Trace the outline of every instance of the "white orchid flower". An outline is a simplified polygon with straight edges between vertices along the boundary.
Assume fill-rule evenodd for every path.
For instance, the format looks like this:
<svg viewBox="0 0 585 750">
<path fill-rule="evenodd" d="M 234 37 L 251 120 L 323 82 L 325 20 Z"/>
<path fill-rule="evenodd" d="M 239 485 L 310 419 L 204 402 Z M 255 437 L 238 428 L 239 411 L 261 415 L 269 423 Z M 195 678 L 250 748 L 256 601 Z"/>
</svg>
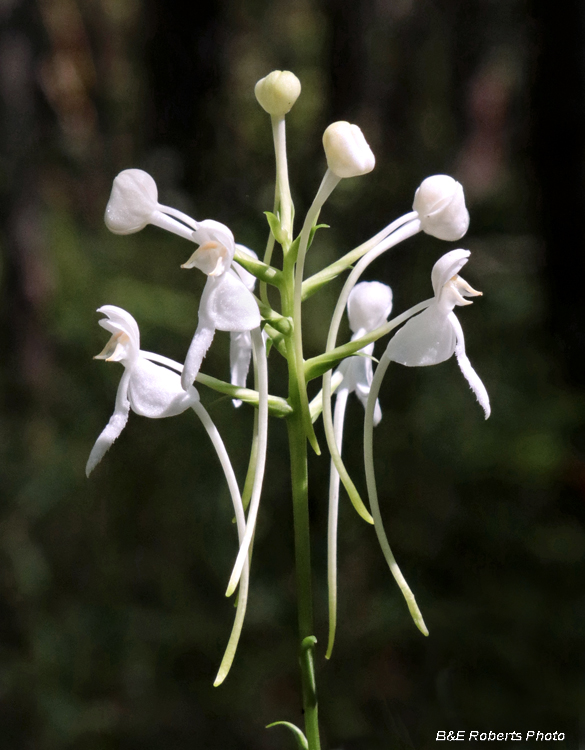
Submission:
<svg viewBox="0 0 585 750">
<path fill-rule="evenodd" d="M 261 320 L 258 305 L 253 295 L 237 272 L 230 268 L 232 263 L 235 251 L 235 244 L 232 232 L 224 225 L 211 220 L 201 221 L 198 228 L 193 234 L 194 240 L 201 245 L 182 267 L 187 268 L 197 267 L 205 273 L 208 277 L 200 302 L 198 325 L 186 357 L 181 380 L 185 390 L 193 383 L 199 371 L 203 359 L 213 340 L 216 330 L 233 332 L 250 331 L 260 326 Z"/>
<path fill-rule="evenodd" d="M 389 342 L 384 358 L 410 367 L 434 365 L 443 362 L 455 354 L 460 368 L 484 411 L 486 420 L 490 415 L 490 404 L 488 395 L 484 385 L 471 365 L 465 351 L 464 335 L 460 324 L 453 311 L 456 306 L 468 305 L 473 303 L 465 297 L 482 295 L 457 274 L 467 262 L 470 255 L 469 250 L 457 249 L 447 253 L 438 260 L 432 271 L 432 282 L 435 298 L 427 309 L 407 322 Z"/>
<path fill-rule="evenodd" d="M 392 289 L 387 285 L 375 281 L 371 282 L 361 282 L 354 287 L 348 299 L 347 310 L 353 340 L 358 339 L 382 325 L 387 320 L 392 308 Z M 336 372 L 343 377 L 336 393 L 336 401 L 333 422 L 334 434 L 337 450 L 341 455 L 345 412 L 349 394 L 355 392 L 365 409 L 373 377 L 371 356 L 374 348 L 373 343 L 363 348 L 358 355 L 349 357 L 342 362 Z M 336 629 L 337 601 L 337 533 L 340 477 L 332 459 L 330 469 L 328 531 L 328 587 L 329 609 L 329 636 L 326 657 L 330 658 L 334 643 Z M 376 399 L 376 424 L 381 420 L 381 411 Z"/>
<path fill-rule="evenodd" d="M 238 484 L 224 444 L 211 418 L 200 402 L 197 390 L 192 385 L 185 391 L 182 386 L 179 375 L 183 366 L 163 356 L 141 350 L 139 329 L 135 320 L 127 311 L 112 305 L 105 305 L 97 310 L 107 318 L 98 321 L 101 326 L 113 334 L 103 351 L 94 358 L 121 362 L 125 369 L 118 389 L 114 414 L 98 438 L 91 452 L 86 468 L 86 476 L 90 474 L 122 431 L 127 421 L 130 409 L 141 416 L 159 418 L 177 415 L 191 407 L 200 419 L 208 434 L 216 451 L 226 478 L 235 514 L 240 546 L 246 539 L 246 519 Z M 249 581 L 249 562 L 247 556 L 242 565 L 238 600 L 235 619 L 230 638 L 215 681 L 216 686 L 222 683 L 229 672 L 238 644 L 246 611 Z"/>
<path fill-rule="evenodd" d="M 390 341 L 376 370 L 369 394 L 364 425 L 364 452 L 367 487 L 376 534 L 387 563 L 406 601 L 414 622 L 424 635 L 429 634 L 414 596 L 396 562 L 387 538 L 380 511 L 374 471 L 373 444 L 373 429 L 375 418 L 375 404 L 385 372 L 392 361 L 411 367 L 433 365 L 445 361 L 455 353 L 459 366 L 488 418 L 490 414 L 489 397 L 483 384 L 473 369 L 466 355 L 462 329 L 453 311 L 455 307 L 472 303 L 464 297 L 481 295 L 457 274 L 469 259 L 469 250 L 458 249 L 446 253 L 435 264 L 432 271 L 432 281 L 434 297 L 423 312 L 410 318 Z"/>
<path fill-rule="evenodd" d="M 217 222 L 209 220 L 200 223 L 193 239 L 201 245 L 182 267 L 187 268 L 197 267 L 208 276 L 200 302 L 198 325 L 186 356 L 181 379 L 182 386 L 187 390 L 195 380 L 206 352 L 211 344 L 216 330 L 235 332 L 249 331 L 258 366 L 258 387 L 259 397 L 258 420 L 258 439 L 254 478 L 245 535 L 240 547 L 228 586 L 226 595 L 230 596 L 235 590 L 247 560 L 257 518 L 264 474 L 267 443 L 268 397 L 268 385 L 266 351 L 260 328 L 261 318 L 257 302 L 242 277 L 250 283 L 242 268 L 238 271 L 231 268 L 235 251 L 235 243 L 231 230 Z"/>
<path fill-rule="evenodd" d="M 140 349 L 140 337 L 137 323 L 131 315 L 119 307 L 107 305 L 98 309 L 106 318 L 99 321 L 100 325 L 113 334 L 103 351 L 94 358 L 121 362 L 125 369 L 118 388 L 114 413 L 107 425 L 98 438 L 90 454 L 86 468 L 86 475 L 89 475 L 125 427 L 130 409 L 139 415 L 151 418 L 160 418 L 177 415 L 189 408 L 199 401 L 198 391 L 192 387 L 186 391 L 181 387 L 180 378 L 168 369 L 155 364 L 144 357 Z"/>
</svg>

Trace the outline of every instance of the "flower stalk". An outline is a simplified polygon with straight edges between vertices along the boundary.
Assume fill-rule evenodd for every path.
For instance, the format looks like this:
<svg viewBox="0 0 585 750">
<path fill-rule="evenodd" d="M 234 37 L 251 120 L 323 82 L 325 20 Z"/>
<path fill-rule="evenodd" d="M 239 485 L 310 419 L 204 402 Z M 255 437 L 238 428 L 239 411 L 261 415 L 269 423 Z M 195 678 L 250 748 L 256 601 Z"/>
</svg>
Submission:
<svg viewBox="0 0 585 750">
<path fill-rule="evenodd" d="M 438 364 L 454 354 L 463 374 L 488 418 L 491 409 L 486 389 L 466 356 L 463 332 L 453 308 L 471 303 L 467 297 L 480 295 L 457 275 L 469 256 L 469 250 L 451 250 L 436 263 L 432 273 L 434 296 L 386 322 L 392 306 L 392 289 L 379 281 L 356 283 L 378 256 L 422 230 L 432 237 L 452 241 L 464 235 L 469 222 L 462 186 L 452 178 L 441 174 L 425 179 L 415 194 L 413 210 L 385 226 L 377 234 L 305 280 L 305 258 L 314 238 L 321 209 L 340 180 L 366 174 L 374 168 L 375 158 L 359 127 L 342 120 L 327 127 L 322 140 L 328 167 L 296 239 L 294 235 L 294 208 L 287 165 L 285 117 L 301 92 L 300 82 L 290 71 L 274 71 L 256 83 L 255 97 L 271 118 L 276 168 L 273 211 L 266 214 L 270 230 L 263 261 L 236 240 L 228 227 L 212 219 L 198 221 L 177 210 L 159 203 L 156 182 L 144 170 L 126 169 L 115 178 L 104 219 L 114 234 L 132 234 L 150 225 L 169 231 L 198 246 L 182 267 L 197 269 L 208 277 L 200 301 L 196 328 L 183 365 L 157 353 L 141 350 L 138 325 L 129 313 L 110 304 L 99 309 L 108 317 L 99 323 L 113 335 L 98 358 L 120 362 L 124 367 L 113 414 L 90 453 L 86 469 L 88 476 L 123 430 L 131 412 L 150 418 L 173 416 L 193 408 L 218 454 L 232 500 L 240 544 L 225 595 L 238 591 L 235 620 L 214 684 L 221 685 L 231 668 L 244 623 L 250 580 L 251 554 L 259 512 L 268 443 L 268 416 L 286 419 L 290 462 L 298 622 L 298 650 L 305 732 L 288 722 L 274 722 L 291 730 L 300 750 L 320 750 L 315 655 L 308 472 L 308 444 L 319 455 L 320 451 L 313 425 L 321 414 L 330 457 L 328 540 L 329 634 L 325 658 L 332 656 L 337 622 L 337 529 L 341 481 L 359 515 L 373 526 L 386 561 L 421 632 L 429 634 L 413 594 L 396 563 L 383 526 L 374 473 L 373 429 L 382 417 L 377 395 L 390 360 L 409 367 Z M 255 408 L 249 463 L 242 494 L 222 440 L 193 383 L 230 396 L 237 415 L 243 402 Z M 349 272 L 332 315 L 324 353 L 305 361 L 303 351 L 302 302 L 345 271 Z M 365 406 L 364 437 L 365 473 L 370 509 L 365 505 L 341 458 L 347 399 L 354 392 Z M 221 330 L 230 334 L 230 384 L 201 372 L 209 348 Z M 269 394 L 267 357 L 271 350 L 285 359 L 289 374 L 287 398 Z M 392 338 L 373 375 L 373 343 L 404 324 Z M 338 331 L 346 305 L 353 340 L 337 346 Z M 307 383 L 322 376 L 322 389 L 309 404 Z M 271 265 L 276 242 L 282 246 L 281 269 Z M 254 363 L 254 389 L 246 387 L 252 355 Z M 267 287 L 273 287 L 271 297 L 279 297 L 280 305 L 273 307 Z M 330 400 L 337 388 L 334 416 Z M 259 296 L 254 293 L 256 281 L 260 281 Z"/>
</svg>

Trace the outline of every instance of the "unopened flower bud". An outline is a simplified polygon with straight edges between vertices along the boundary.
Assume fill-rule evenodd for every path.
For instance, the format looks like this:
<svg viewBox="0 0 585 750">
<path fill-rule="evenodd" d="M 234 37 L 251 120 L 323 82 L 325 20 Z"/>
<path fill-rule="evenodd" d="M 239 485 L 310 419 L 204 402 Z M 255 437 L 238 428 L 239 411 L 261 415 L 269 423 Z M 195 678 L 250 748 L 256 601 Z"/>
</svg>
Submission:
<svg viewBox="0 0 585 750">
<path fill-rule="evenodd" d="M 141 230 L 149 223 L 152 216 L 158 208 L 158 193 L 155 181 L 148 173 L 139 169 L 128 169 L 119 173 L 114 180 L 110 197 L 106 209 L 104 219 L 109 230 L 116 234 L 130 234 Z"/>
<path fill-rule="evenodd" d="M 462 185 L 451 177 L 446 175 L 435 175 L 425 179 L 415 193 L 413 208 L 419 215 L 423 231 L 439 239 L 450 241 L 456 241 L 466 234 L 469 224 L 469 215 L 466 208 L 464 194 Z"/>
<path fill-rule="evenodd" d="M 338 177 L 345 178 L 362 175 L 372 171 L 375 165 L 375 157 L 368 144 L 360 128 L 345 121 L 339 121 L 328 126 L 323 135 L 323 144 L 329 169 Z"/>
<path fill-rule="evenodd" d="M 347 308 L 350 327 L 353 333 L 360 331 L 370 332 L 384 323 L 391 311 L 393 294 L 389 286 L 379 282 L 359 282 L 351 292 L 348 299 Z"/>
<path fill-rule="evenodd" d="M 271 115 L 278 116 L 283 116 L 289 112 L 300 94 L 301 90 L 301 84 L 298 78 L 291 71 L 274 71 L 257 82 L 255 88 L 255 95 L 257 100 L 264 110 Z"/>
</svg>

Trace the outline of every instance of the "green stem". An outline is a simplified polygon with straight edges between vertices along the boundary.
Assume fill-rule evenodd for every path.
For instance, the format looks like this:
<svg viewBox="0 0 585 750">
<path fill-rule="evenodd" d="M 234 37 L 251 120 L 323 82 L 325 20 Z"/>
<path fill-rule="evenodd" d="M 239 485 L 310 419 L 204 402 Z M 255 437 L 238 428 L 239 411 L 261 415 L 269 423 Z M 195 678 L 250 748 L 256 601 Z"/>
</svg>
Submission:
<svg viewBox="0 0 585 750">
<path fill-rule="evenodd" d="M 307 442 L 301 405 L 301 392 L 299 376 L 303 369 L 303 359 L 298 359 L 292 334 L 284 337 L 288 367 L 288 380 L 289 404 L 293 410 L 287 421 L 291 470 L 297 593 L 299 638 L 300 648 L 299 655 L 300 661 L 305 732 L 310 750 L 320 750 L 317 699 L 316 695 L 312 648 L 314 644 L 313 639 L 308 648 L 306 639 L 313 638 L 313 616 L 310 529 L 308 502 L 308 483 Z M 294 303 L 294 259 L 290 253 L 284 257 L 284 283 L 280 290 L 283 314 L 291 316 Z"/>
<path fill-rule="evenodd" d="M 290 453 L 293 503 L 296 577 L 297 587 L 298 617 L 299 638 L 300 642 L 299 659 L 301 674 L 303 706 L 305 725 L 305 734 L 308 742 L 309 750 L 320 750 L 320 742 L 318 722 L 318 707 L 313 660 L 313 647 L 316 641 L 313 635 L 313 616 L 310 535 L 308 501 L 307 445 L 298 396 L 297 389 L 293 414 L 287 421 Z"/>
<path fill-rule="evenodd" d="M 314 450 L 319 455 L 320 451 L 312 424 L 309 407 L 303 363 L 302 318 L 302 286 L 305 260 L 311 229 L 317 222 L 321 208 L 340 180 L 337 176 L 328 169 L 305 219 L 301 233 L 295 272 L 294 295 L 293 315 L 295 356 L 299 366 L 298 379 L 302 417 L 306 435 Z"/>
</svg>

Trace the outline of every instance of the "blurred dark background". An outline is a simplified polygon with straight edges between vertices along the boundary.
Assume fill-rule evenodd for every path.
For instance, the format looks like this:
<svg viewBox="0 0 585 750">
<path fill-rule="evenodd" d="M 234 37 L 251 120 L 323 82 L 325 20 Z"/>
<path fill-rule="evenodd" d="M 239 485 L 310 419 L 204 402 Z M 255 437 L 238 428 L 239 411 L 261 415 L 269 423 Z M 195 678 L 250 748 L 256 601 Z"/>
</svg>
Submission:
<svg viewBox="0 0 585 750">
<path fill-rule="evenodd" d="M 112 412 L 121 367 L 91 360 L 107 341 L 94 310 L 103 303 L 122 305 L 139 320 L 144 347 L 182 360 L 194 329 L 202 279 L 179 268 L 192 249 L 153 227 L 127 238 L 110 235 L 101 222 L 112 179 L 121 168 L 143 167 L 156 177 L 162 202 L 230 225 L 239 241 L 263 253 L 268 228 L 261 212 L 272 208 L 273 162 L 269 120 L 253 98 L 253 83 L 273 69 L 293 69 L 304 90 L 288 119 L 290 170 L 298 218 L 307 208 L 324 172 L 321 132 L 335 118 L 360 124 L 377 157 L 376 170 L 367 177 L 344 181 L 322 212 L 331 229 L 320 232 L 309 259 L 310 271 L 325 265 L 409 209 L 415 188 L 429 173 L 453 173 L 464 185 L 472 221 L 463 245 L 473 252 L 464 277 L 486 296 L 459 312 L 470 358 L 489 390 L 494 413 L 487 423 L 453 360 L 431 369 L 391 368 L 382 397 L 384 418 L 377 430 L 377 470 L 388 534 L 432 634 L 425 640 L 413 626 L 369 529 L 343 498 L 340 523 L 340 627 L 332 661 L 324 662 L 326 631 L 325 543 L 328 466 L 326 458 L 311 459 L 318 676 L 324 746 L 332 750 L 434 747 L 437 730 L 562 731 L 567 749 L 582 747 L 585 559 L 584 239 L 585 27 L 583 2 L 536 0 L 323 0 L 184 3 L 158 0 L 1 0 L 0 5 L 1 376 L 0 475 L 0 746 L 16 750 L 184 750 L 188 748 L 273 750 L 292 746 L 292 738 L 265 724 L 280 719 L 302 723 L 297 677 L 292 534 L 284 424 L 272 422 L 267 480 L 255 546 L 249 612 L 233 671 L 220 689 L 211 687 L 232 623 L 233 609 L 223 594 L 237 547 L 225 483 L 201 426 L 189 414 L 152 423 L 135 416 L 89 481 L 83 475 L 88 452 Z M 421 235 L 372 266 L 370 275 L 393 285 L 397 312 L 430 295 L 431 264 L 452 245 Z M 199 389 L 227 444 L 240 478 L 245 473 L 252 415 L 245 406 L 235 413 L 229 399 Z M 308 303 L 307 351 L 321 351 L 338 283 Z M 350 404 L 346 462 L 361 489 L 361 405 Z M 203 371 L 227 379 L 227 335 L 218 335 Z M 273 392 L 283 394 L 283 368 L 273 352 Z"/>
</svg>

